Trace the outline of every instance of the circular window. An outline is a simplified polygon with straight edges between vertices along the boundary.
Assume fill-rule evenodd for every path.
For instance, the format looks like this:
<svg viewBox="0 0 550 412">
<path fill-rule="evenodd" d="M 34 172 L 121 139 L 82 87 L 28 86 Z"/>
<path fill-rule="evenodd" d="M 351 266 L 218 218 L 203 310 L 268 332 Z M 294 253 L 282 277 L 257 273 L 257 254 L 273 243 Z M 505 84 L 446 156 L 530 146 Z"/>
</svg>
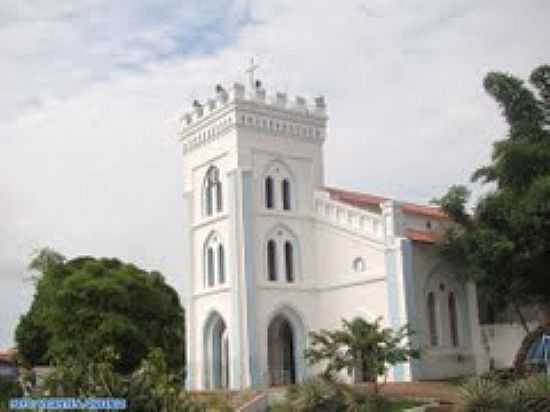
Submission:
<svg viewBox="0 0 550 412">
<path fill-rule="evenodd" d="M 365 260 L 361 257 L 358 257 L 354 259 L 353 263 L 353 267 L 354 271 L 359 272 L 364 272 L 366 269 L 366 264 Z"/>
</svg>

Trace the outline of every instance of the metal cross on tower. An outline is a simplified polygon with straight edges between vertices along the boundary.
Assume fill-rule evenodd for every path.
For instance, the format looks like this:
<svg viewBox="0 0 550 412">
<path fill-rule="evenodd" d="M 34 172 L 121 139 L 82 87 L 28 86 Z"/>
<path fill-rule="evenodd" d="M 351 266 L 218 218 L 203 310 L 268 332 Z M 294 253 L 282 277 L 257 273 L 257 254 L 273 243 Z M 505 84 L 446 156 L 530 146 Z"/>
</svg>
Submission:
<svg viewBox="0 0 550 412">
<path fill-rule="evenodd" d="M 254 76 L 255 72 L 259 67 L 259 65 L 255 63 L 253 58 L 251 58 L 249 67 L 246 70 L 247 75 L 248 73 L 250 91 L 251 89 L 252 91 L 255 87 L 255 80 Z"/>
</svg>

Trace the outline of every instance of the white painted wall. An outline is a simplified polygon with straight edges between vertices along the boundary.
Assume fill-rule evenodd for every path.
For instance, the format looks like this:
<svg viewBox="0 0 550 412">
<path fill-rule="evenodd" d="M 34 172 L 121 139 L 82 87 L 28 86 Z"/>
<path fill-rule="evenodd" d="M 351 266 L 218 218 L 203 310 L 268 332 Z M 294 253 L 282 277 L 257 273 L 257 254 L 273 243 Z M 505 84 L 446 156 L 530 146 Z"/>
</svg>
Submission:
<svg viewBox="0 0 550 412">
<path fill-rule="evenodd" d="M 491 364 L 491 359 L 495 369 L 503 369 L 512 367 L 515 356 L 521 345 L 526 333 L 524 329 L 521 325 L 513 323 L 499 323 L 497 324 L 482 326 L 482 337 L 485 349 L 485 355 Z M 532 331 L 538 327 L 538 322 L 530 322 L 528 325 Z"/>
</svg>

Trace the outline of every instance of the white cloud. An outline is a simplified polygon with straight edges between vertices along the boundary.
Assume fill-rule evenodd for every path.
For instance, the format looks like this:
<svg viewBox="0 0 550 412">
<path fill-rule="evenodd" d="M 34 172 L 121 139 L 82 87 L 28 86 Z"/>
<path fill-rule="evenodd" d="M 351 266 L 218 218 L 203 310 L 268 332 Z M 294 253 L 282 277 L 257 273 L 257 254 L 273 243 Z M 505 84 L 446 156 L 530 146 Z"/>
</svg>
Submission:
<svg viewBox="0 0 550 412">
<path fill-rule="evenodd" d="M 110 2 L 55 2 L 55 7 L 38 7 L 35 2 L 16 2 L 0 18 L 1 56 L 0 136 L 0 230 L 0 311 L 8 310 L 12 320 L 26 305 L 5 303 L 5 296 L 28 303 L 30 287 L 21 283 L 24 264 L 33 248 L 48 245 L 70 256 L 81 254 L 116 256 L 165 273 L 174 286 L 181 286 L 181 206 L 181 158 L 173 121 L 178 113 L 188 109 L 191 99 L 209 97 L 216 82 L 236 80 L 251 55 L 259 57 L 262 67 L 260 74 L 268 89 L 308 95 L 325 94 L 329 103 L 330 135 L 325 148 L 327 182 L 422 201 L 442 193 L 449 184 L 465 182 L 473 169 L 487 161 L 491 142 L 506 132 L 495 103 L 483 93 L 481 81 L 488 70 L 507 70 L 525 78 L 533 67 L 548 60 L 547 40 L 550 36 L 547 20 L 550 5 L 546 0 L 432 1 L 260 1 L 250 2 L 172 2 L 166 11 L 156 2 L 123 2 L 114 8 Z M 13 324 L 1 323 L 0 348 L 8 343 Z"/>
</svg>

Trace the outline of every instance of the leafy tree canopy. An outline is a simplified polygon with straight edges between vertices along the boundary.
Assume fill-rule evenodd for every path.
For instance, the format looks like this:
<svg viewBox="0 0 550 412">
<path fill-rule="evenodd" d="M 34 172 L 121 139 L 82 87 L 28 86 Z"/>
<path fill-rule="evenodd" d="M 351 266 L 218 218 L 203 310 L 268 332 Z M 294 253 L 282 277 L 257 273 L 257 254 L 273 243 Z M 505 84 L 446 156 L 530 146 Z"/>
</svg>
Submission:
<svg viewBox="0 0 550 412">
<path fill-rule="evenodd" d="M 527 304 L 547 303 L 550 298 L 550 284 L 548 280 L 550 264 L 550 66 L 546 65 L 535 69 L 530 77 L 531 89 L 522 81 L 509 74 L 494 72 L 487 75 L 484 81 L 485 90 L 498 103 L 509 126 L 507 137 L 495 143 L 490 164 L 475 171 L 471 180 L 491 184 L 491 190 L 477 202 L 471 215 L 465 210 L 471 193 L 463 186 L 452 186 L 444 196 L 436 200 L 457 224 L 447 230 L 440 245 L 442 254 L 461 268 L 463 275 L 475 280 L 482 295 L 497 308 L 512 305 L 521 317 L 520 306 Z"/>
<path fill-rule="evenodd" d="M 116 363 L 116 370 L 123 372 L 133 371 L 153 347 L 160 347 L 164 352 L 171 368 L 180 369 L 183 365 L 184 331 L 184 313 L 177 294 L 173 288 L 167 285 L 159 271 L 147 272 L 131 264 L 114 259 L 84 256 L 68 260 L 58 253 L 48 249 L 42 249 L 28 266 L 42 274 L 36 280 L 36 292 L 29 312 L 21 317 L 16 333 L 16 341 L 19 353 L 30 364 L 48 363 L 54 358 L 71 356 L 91 357 L 104 347 L 110 346 L 120 355 Z"/>
</svg>

